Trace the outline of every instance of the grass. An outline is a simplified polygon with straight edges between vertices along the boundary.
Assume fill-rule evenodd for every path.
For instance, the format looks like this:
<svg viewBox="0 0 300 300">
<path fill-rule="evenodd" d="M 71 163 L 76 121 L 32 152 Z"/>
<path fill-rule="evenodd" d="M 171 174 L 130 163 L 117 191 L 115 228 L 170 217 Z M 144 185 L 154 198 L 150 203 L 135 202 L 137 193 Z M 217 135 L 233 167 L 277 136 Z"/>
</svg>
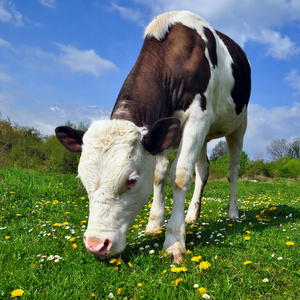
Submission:
<svg viewBox="0 0 300 300">
<path fill-rule="evenodd" d="M 269 183 L 239 182 L 238 193 L 241 221 L 234 222 L 226 219 L 229 188 L 228 182 L 213 181 L 207 184 L 202 207 L 202 213 L 198 223 L 187 226 L 187 245 L 188 253 L 181 266 L 173 266 L 172 260 L 163 253 L 164 228 L 153 237 L 143 235 L 152 202 L 147 203 L 135 220 L 127 235 L 128 246 L 122 254 L 113 259 L 99 259 L 86 252 L 82 239 L 88 215 L 88 200 L 82 185 L 74 176 L 66 175 L 40 174 L 33 171 L 14 169 L 1 169 L 0 174 L 0 262 L 1 266 L 0 299 L 41 299 L 170 299 L 201 299 L 205 298 L 218 299 L 300 299 L 300 266 L 299 262 L 300 228 L 300 182 L 289 183 L 286 179 Z M 172 205 L 172 194 L 169 184 L 166 191 L 167 220 L 170 216 Z M 192 193 L 187 195 L 187 206 Z M 286 245 L 291 241 L 295 245 Z"/>
</svg>

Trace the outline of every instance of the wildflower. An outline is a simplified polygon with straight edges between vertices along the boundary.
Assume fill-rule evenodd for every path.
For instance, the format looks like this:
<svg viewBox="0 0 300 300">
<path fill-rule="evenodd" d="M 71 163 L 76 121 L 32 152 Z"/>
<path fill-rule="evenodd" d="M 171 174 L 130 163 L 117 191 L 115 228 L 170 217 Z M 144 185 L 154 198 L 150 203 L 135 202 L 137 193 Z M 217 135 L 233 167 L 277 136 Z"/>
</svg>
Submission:
<svg viewBox="0 0 300 300">
<path fill-rule="evenodd" d="M 278 260 L 282 260 L 282 257 L 278 257 Z"/>
<path fill-rule="evenodd" d="M 244 264 L 245 265 L 251 264 L 253 262 L 251 261 L 245 261 Z"/>
<path fill-rule="evenodd" d="M 69 212 L 65 212 L 66 215 L 69 215 L 71 213 Z"/>
<path fill-rule="evenodd" d="M 17 289 L 12 292 L 11 293 L 11 297 L 19 297 L 23 295 L 24 291 L 21 289 Z"/>
<path fill-rule="evenodd" d="M 84 200 L 85 200 L 85 197 L 82 197 L 79 199 Z"/>
<path fill-rule="evenodd" d="M 119 288 L 117 292 L 118 295 L 120 296 L 122 292 L 122 288 Z"/>
<path fill-rule="evenodd" d="M 149 253 L 150 254 L 154 254 L 156 252 L 154 250 L 150 250 Z"/>
<path fill-rule="evenodd" d="M 199 259 L 200 261 L 202 257 L 200 256 L 195 256 L 191 258 L 191 261 L 198 262 L 199 262 Z"/>
<path fill-rule="evenodd" d="M 182 281 L 184 280 L 181 278 L 179 278 L 172 282 L 173 284 L 174 285 L 176 286 Z"/>
<path fill-rule="evenodd" d="M 62 223 L 54 223 L 53 226 L 57 226 L 57 227 L 62 225 L 60 224 Z"/>
<path fill-rule="evenodd" d="M 128 265 L 129 267 L 133 267 L 132 263 L 129 262 Z"/>
<path fill-rule="evenodd" d="M 208 294 L 204 294 L 201 296 L 205 299 L 210 299 L 210 296 Z"/>
<path fill-rule="evenodd" d="M 244 241 L 249 241 L 251 238 L 247 236 L 243 238 L 246 240 Z"/>
<path fill-rule="evenodd" d="M 51 203 L 54 205 L 56 205 L 58 202 L 58 200 L 55 200 Z"/>
<path fill-rule="evenodd" d="M 187 268 L 183 267 L 171 267 L 171 272 L 175 273 L 182 272 L 186 272 L 187 270 Z"/>
<path fill-rule="evenodd" d="M 137 286 L 140 287 L 142 286 L 142 283 L 138 283 Z"/>
<path fill-rule="evenodd" d="M 68 240 L 71 242 L 75 242 L 76 241 L 76 237 L 73 237 Z"/>
<path fill-rule="evenodd" d="M 198 284 L 194 284 L 193 287 L 194 288 L 196 289 L 200 286 Z"/>
<path fill-rule="evenodd" d="M 204 269 L 204 270 L 208 269 L 211 265 L 209 262 L 205 261 L 204 261 L 202 262 L 201 262 L 199 266 L 201 268 L 199 269 Z"/>
<path fill-rule="evenodd" d="M 88 221 L 84 220 L 80 222 L 80 225 L 83 225 Z"/>
<path fill-rule="evenodd" d="M 73 244 L 72 245 L 73 250 L 74 250 L 78 247 L 75 243 Z"/>
<path fill-rule="evenodd" d="M 23 216 L 20 214 L 16 214 L 16 216 Z"/>
<path fill-rule="evenodd" d="M 109 293 L 109 297 L 110 299 L 114 298 L 114 296 L 112 292 Z"/>
<path fill-rule="evenodd" d="M 5 236 L 5 240 L 9 240 L 10 238 L 10 236 Z"/>
<path fill-rule="evenodd" d="M 265 278 L 262 280 L 264 283 L 268 283 L 269 281 L 269 279 L 267 278 Z"/>
<path fill-rule="evenodd" d="M 289 241 L 285 243 L 287 244 L 285 245 L 291 246 L 295 245 L 295 243 L 291 241 Z"/>
<path fill-rule="evenodd" d="M 186 255 L 192 254 L 192 251 L 188 250 L 186 251 Z"/>
<path fill-rule="evenodd" d="M 203 287 L 202 287 L 198 289 L 198 292 L 202 295 L 204 295 L 207 291 L 207 289 Z"/>
<path fill-rule="evenodd" d="M 95 299 L 96 295 L 95 293 L 91 293 L 91 297 L 94 297 Z"/>
<path fill-rule="evenodd" d="M 167 273 L 167 270 L 165 270 L 160 274 L 164 274 Z"/>
</svg>

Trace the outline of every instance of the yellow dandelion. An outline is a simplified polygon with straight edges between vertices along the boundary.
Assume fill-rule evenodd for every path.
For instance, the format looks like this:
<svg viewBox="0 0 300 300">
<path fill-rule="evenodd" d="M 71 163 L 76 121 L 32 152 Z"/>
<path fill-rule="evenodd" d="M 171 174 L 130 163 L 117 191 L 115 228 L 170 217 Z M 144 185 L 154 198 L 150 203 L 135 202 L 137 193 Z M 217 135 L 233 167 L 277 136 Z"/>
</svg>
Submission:
<svg viewBox="0 0 300 300">
<path fill-rule="evenodd" d="M 51 203 L 54 205 L 56 205 L 58 202 L 58 200 L 55 200 Z"/>
<path fill-rule="evenodd" d="M 186 255 L 188 255 L 192 254 L 192 251 L 191 250 L 187 250 L 186 253 Z"/>
<path fill-rule="evenodd" d="M 85 200 L 85 197 L 82 197 L 79 199 L 84 200 Z"/>
<path fill-rule="evenodd" d="M 285 245 L 291 246 L 295 245 L 295 243 L 291 241 L 289 241 L 285 243 L 287 244 Z"/>
<path fill-rule="evenodd" d="M 117 292 L 118 295 L 120 296 L 122 292 L 122 288 L 119 288 Z"/>
<path fill-rule="evenodd" d="M 198 289 L 198 292 L 202 295 L 206 293 L 207 291 L 207 289 L 203 287 L 202 287 Z"/>
<path fill-rule="evenodd" d="M 204 270 L 208 269 L 211 265 L 208 261 L 205 261 L 201 262 L 199 266 L 201 268 L 199 269 L 204 269 Z"/>
<path fill-rule="evenodd" d="M 76 237 L 73 237 L 68 240 L 71 242 L 75 242 L 76 241 Z"/>
<path fill-rule="evenodd" d="M 5 236 L 5 240 L 9 240 L 10 238 L 10 236 Z"/>
<path fill-rule="evenodd" d="M 16 216 L 23 216 L 20 214 L 16 214 Z"/>
<path fill-rule="evenodd" d="M 65 212 L 66 215 L 69 215 L 71 213 L 69 212 Z"/>
<path fill-rule="evenodd" d="M 247 265 L 248 265 L 252 263 L 252 261 L 246 261 L 242 264 Z"/>
<path fill-rule="evenodd" d="M 128 266 L 132 268 L 133 266 L 133 264 L 129 262 L 128 265 Z"/>
<path fill-rule="evenodd" d="M 91 297 L 94 297 L 95 299 L 96 295 L 95 293 L 91 293 Z"/>
<path fill-rule="evenodd" d="M 171 267 L 171 272 L 176 273 L 182 272 L 186 272 L 187 270 L 187 268 L 183 267 Z"/>
<path fill-rule="evenodd" d="M 202 257 L 200 256 L 195 256 L 191 258 L 191 261 L 198 262 L 200 261 Z"/>
<path fill-rule="evenodd" d="M 243 238 L 246 240 L 244 241 L 249 241 L 251 238 L 247 236 Z"/>
<path fill-rule="evenodd" d="M 11 297 L 19 297 L 23 295 L 24 291 L 21 289 L 17 289 L 12 292 L 11 293 Z"/>
<path fill-rule="evenodd" d="M 83 225 L 87 223 L 87 222 L 88 221 L 84 220 L 80 222 L 80 225 Z"/>
<path fill-rule="evenodd" d="M 137 286 L 140 287 L 144 284 L 141 283 L 138 283 Z"/>
<path fill-rule="evenodd" d="M 69 224 L 69 222 L 64 222 L 63 225 L 68 226 Z"/>
<path fill-rule="evenodd" d="M 192 231 L 188 231 L 187 230 L 186 235 L 192 235 L 194 233 Z"/>
<path fill-rule="evenodd" d="M 181 282 L 184 280 L 181 278 L 180 278 L 176 279 L 176 280 L 171 283 L 176 286 Z"/>
<path fill-rule="evenodd" d="M 167 272 L 167 270 L 165 270 L 160 274 L 166 274 Z"/>
<path fill-rule="evenodd" d="M 75 243 L 73 244 L 72 245 L 73 250 L 74 250 L 78 247 Z"/>
</svg>

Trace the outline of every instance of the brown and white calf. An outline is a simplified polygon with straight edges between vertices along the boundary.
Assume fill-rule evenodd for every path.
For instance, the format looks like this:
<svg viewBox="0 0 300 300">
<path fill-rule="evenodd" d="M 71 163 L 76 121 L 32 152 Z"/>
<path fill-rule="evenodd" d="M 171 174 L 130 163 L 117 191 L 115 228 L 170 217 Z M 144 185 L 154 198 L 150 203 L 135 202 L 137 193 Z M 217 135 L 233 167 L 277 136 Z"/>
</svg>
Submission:
<svg viewBox="0 0 300 300">
<path fill-rule="evenodd" d="M 95 255 L 110 256 L 120 252 L 126 247 L 126 234 L 133 221 L 150 196 L 154 183 L 154 198 L 146 233 L 153 234 L 165 223 L 164 188 L 168 173 L 168 153 L 173 149 L 178 148 L 178 153 L 170 172 L 170 179 L 173 189 L 174 204 L 172 214 L 166 228 L 164 250 L 173 255 L 175 263 L 183 260 L 186 251 L 185 242 L 185 221 L 189 223 L 198 220 L 201 204 L 201 198 L 208 176 L 209 165 L 206 154 L 207 142 L 213 139 L 225 136 L 227 140 L 229 155 L 228 177 L 230 181 L 230 200 L 228 210 L 228 218 L 238 219 L 238 209 L 236 195 L 236 188 L 239 171 L 239 164 L 247 121 L 247 105 L 249 100 L 251 85 L 250 65 L 243 51 L 235 42 L 225 35 L 215 30 L 204 20 L 191 12 L 182 11 L 166 13 L 155 18 L 146 29 L 144 43 L 138 58 L 122 87 L 112 112 L 110 120 L 93 122 L 86 133 L 67 127 L 56 127 L 56 136 L 68 150 L 82 152 L 78 169 L 79 176 L 87 190 L 90 202 L 88 227 L 84 235 L 84 240 L 87 250 Z M 193 197 L 186 216 L 184 216 L 184 205 L 186 194 L 191 184 L 194 168 L 196 168 L 196 183 Z"/>
</svg>

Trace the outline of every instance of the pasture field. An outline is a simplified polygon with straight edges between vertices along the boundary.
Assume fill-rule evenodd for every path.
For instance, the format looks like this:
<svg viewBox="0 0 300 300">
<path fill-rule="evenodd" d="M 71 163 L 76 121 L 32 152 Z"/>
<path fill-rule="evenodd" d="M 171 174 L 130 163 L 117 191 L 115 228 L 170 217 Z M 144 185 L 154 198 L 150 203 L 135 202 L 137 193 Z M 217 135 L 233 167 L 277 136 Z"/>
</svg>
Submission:
<svg viewBox="0 0 300 300">
<path fill-rule="evenodd" d="M 224 181 L 209 181 L 205 190 L 201 216 L 198 223 L 187 225 L 187 246 L 188 252 L 185 259 L 181 265 L 173 265 L 171 258 L 165 255 L 162 250 L 165 228 L 160 229 L 156 236 L 145 236 L 144 232 L 151 205 L 150 199 L 131 226 L 127 236 L 128 245 L 123 253 L 114 258 L 102 259 L 90 255 L 85 249 L 82 238 L 87 223 L 88 213 L 88 198 L 79 180 L 72 175 L 41 174 L 33 171 L 14 169 L 0 169 L 0 264 L 1 268 L 0 291 L 0 299 L 119 299 L 268 299 L 300 299 L 300 185 L 298 181 L 275 180 L 271 183 L 240 181 L 238 187 L 240 221 L 230 221 L 226 218 L 229 189 L 229 184 Z M 167 220 L 172 208 L 172 189 L 167 185 L 166 196 Z M 186 204 L 191 200 L 192 192 L 188 193 Z"/>
</svg>

